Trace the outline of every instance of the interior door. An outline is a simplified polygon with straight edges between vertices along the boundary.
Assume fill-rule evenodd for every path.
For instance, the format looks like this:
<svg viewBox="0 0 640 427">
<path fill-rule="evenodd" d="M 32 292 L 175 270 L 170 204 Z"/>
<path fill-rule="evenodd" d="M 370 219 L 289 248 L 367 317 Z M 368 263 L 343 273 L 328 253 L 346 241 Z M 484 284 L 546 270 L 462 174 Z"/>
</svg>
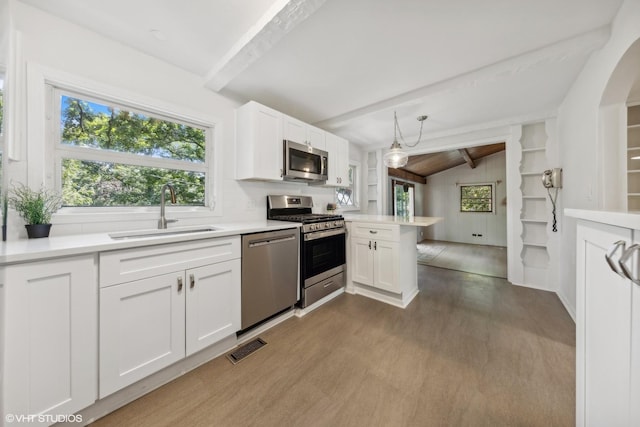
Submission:
<svg viewBox="0 0 640 427">
<path fill-rule="evenodd" d="M 415 216 L 415 184 L 393 180 L 392 185 L 393 195 L 392 193 L 393 211 L 394 216 L 406 217 Z"/>
</svg>

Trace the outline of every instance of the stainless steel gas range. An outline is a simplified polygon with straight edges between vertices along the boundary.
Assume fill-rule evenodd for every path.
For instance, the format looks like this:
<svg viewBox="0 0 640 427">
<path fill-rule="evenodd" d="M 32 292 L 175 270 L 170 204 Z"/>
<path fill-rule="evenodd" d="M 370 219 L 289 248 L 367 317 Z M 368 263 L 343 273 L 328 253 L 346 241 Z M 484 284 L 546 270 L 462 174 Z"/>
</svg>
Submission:
<svg viewBox="0 0 640 427">
<path fill-rule="evenodd" d="M 276 196 L 267 196 L 267 218 L 273 220 L 289 221 L 302 223 L 300 241 L 300 272 L 301 294 L 300 306 L 304 308 L 316 302 L 325 296 L 344 286 L 345 282 L 346 244 L 346 237 L 344 221 L 342 215 L 324 214 L 312 214 L 313 205 L 312 198 L 308 196 L 290 196 L 278 195 Z"/>
</svg>

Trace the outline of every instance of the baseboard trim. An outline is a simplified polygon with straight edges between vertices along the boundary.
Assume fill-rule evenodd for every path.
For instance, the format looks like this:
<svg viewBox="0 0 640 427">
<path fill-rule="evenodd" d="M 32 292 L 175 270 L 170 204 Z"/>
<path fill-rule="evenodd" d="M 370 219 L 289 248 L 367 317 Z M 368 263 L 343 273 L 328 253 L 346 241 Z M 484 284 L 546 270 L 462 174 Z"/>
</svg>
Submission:
<svg viewBox="0 0 640 427">
<path fill-rule="evenodd" d="M 296 308 L 295 312 L 295 316 L 300 318 L 304 316 L 319 307 L 331 300 L 344 293 L 345 293 L 345 288 L 341 288 L 326 296 L 309 306 L 304 308 Z"/>
<path fill-rule="evenodd" d="M 402 294 L 394 294 L 381 290 L 372 290 L 364 285 L 356 284 L 354 282 L 354 294 L 363 296 L 400 308 L 405 309 L 414 298 L 415 298 L 419 291 L 417 288 L 405 296 Z"/>
<path fill-rule="evenodd" d="M 560 292 L 555 292 L 565 309 L 574 322 L 575 324 L 576 322 L 576 315 L 575 308 L 570 305 L 566 297 Z"/>
<path fill-rule="evenodd" d="M 226 353 L 236 347 L 238 340 L 234 334 L 219 342 L 164 369 L 97 401 L 92 405 L 76 413 L 82 416 L 82 425 L 87 425 L 101 418 L 181 376 L 190 371 Z M 77 426 L 77 423 L 61 423 L 60 426 Z"/>
</svg>

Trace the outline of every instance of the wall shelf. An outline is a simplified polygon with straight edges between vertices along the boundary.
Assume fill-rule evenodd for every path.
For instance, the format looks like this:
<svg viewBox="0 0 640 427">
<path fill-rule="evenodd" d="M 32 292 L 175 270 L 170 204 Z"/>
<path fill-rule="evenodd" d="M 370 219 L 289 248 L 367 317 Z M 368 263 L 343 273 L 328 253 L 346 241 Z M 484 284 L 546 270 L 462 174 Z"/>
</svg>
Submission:
<svg viewBox="0 0 640 427">
<path fill-rule="evenodd" d="M 540 243 L 527 242 L 523 242 L 523 245 L 526 246 L 542 248 L 546 248 L 546 244 Z"/>
<path fill-rule="evenodd" d="M 544 195 L 540 196 L 522 196 L 522 199 L 527 200 L 546 200 L 546 196 L 542 196 Z"/>
<path fill-rule="evenodd" d="M 542 172 L 540 171 L 537 171 L 533 172 L 522 172 L 521 175 L 524 176 L 531 176 L 542 175 Z"/>
<path fill-rule="evenodd" d="M 524 223 L 534 223 L 547 224 L 548 222 L 547 220 L 537 219 L 521 218 L 521 221 Z"/>
<path fill-rule="evenodd" d="M 530 148 L 522 149 L 523 154 L 524 153 L 535 152 L 544 152 L 545 150 L 545 148 L 543 147 L 533 147 L 535 148 Z"/>
</svg>

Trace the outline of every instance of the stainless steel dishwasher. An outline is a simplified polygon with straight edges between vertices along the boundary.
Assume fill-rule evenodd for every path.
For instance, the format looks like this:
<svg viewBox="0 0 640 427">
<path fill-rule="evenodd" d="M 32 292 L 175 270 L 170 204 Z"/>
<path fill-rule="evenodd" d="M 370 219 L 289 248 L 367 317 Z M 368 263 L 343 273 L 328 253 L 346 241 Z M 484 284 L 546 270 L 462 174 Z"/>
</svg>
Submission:
<svg viewBox="0 0 640 427">
<path fill-rule="evenodd" d="M 277 313 L 295 305 L 299 298 L 299 230 L 296 228 L 269 232 L 242 235 L 241 327 L 243 331 Z"/>
</svg>

